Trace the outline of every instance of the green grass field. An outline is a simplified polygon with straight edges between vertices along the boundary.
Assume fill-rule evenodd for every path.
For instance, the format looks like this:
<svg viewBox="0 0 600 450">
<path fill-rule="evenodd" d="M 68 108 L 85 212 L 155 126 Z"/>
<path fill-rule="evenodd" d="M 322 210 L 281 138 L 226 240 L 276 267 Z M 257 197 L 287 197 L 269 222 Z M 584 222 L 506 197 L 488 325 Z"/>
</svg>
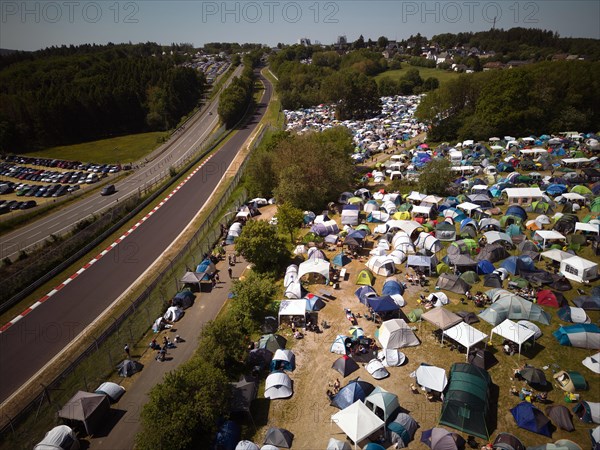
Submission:
<svg viewBox="0 0 600 450">
<path fill-rule="evenodd" d="M 161 138 L 165 137 L 167 133 L 161 132 L 150 132 L 148 133 L 134 134 L 71 145 L 52 147 L 38 152 L 27 153 L 27 156 L 37 156 L 47 158 L 53 158 L 86 162 L 91 162 L 103 164 L 133 162 L 138 160 L 149 153 L 161 144 Z"/>
<path fill-rule="evenodd" d="M 421 78 L 426 79 L 430 77 L 434 77 L 438 79 L 441 85 L 450 80 L 457 79 L 460 73 L 433 68 L 419 67 L 403 64 L 403 68 L 396 70 L 389 70 L 381 73 L 376 76 L 374 80 L 378 81 L 382 78 L 387 77 L 397 80 L 404 76 L 409 69 L 415 68 L 419 71 Z"/>
</svg>

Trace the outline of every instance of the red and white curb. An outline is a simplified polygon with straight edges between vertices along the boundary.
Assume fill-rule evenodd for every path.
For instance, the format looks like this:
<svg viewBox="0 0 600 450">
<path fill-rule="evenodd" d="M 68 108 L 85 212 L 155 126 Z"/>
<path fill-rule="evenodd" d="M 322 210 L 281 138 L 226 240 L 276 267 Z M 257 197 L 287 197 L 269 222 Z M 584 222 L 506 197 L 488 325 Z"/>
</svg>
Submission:
<svg viewBox="0 0 600 450">
<path fill-rule="evenodd" d="M 23 318 L 32 311 L 47 301 L 58 292 L 89 268 L 100 259 L 108 253 L 147 220 L 185 185 L 214 155 L 210 155 L 198 166 L 181 182 L 155 207 L 128 230 L 124 233 L 105 249 L 87 263 L 64 281 L 26 309 L 10 321 L 0 327 L 0 334 L 4 332 Z"/>
</svg>

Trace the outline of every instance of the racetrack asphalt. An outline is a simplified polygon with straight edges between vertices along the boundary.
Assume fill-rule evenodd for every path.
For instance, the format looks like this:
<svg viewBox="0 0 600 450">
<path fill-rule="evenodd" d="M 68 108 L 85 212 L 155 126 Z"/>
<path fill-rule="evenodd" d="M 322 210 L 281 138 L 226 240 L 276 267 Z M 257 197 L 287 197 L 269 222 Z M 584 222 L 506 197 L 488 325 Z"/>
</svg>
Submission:
<svg viewBox="0 0 600 450">
<path fill-rule="evenodd" d="M 114 247 L 111 251 L 61 289 L 52 297 L 0 334 L 0 403 L 4 401 L 35 374 L 78 335 L 111 304 L 128 289 L 165 250 L 189 223 L 206 202 L 243 144 L 255 129 L 265 112 L 270 99 L 272 87 L 269 82 L 263 79 L 266 89 L 262 100 L 251 119 L 231 137 L 212 158 L 150 217 L 125 239 Z"/>
</svg>

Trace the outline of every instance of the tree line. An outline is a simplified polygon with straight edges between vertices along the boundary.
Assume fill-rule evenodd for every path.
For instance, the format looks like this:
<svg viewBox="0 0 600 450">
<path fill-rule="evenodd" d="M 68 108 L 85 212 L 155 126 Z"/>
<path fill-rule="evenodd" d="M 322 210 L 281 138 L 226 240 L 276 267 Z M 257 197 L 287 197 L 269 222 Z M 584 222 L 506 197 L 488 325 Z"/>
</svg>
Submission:
<svg viewBox="0 0 600 450">
<path fill-rule="evenodd" d="M 135 45 L 128 44 L 99 46 L 91 45 L 52 48 L 19 56 L 9 55 L 10 61 L 0 58 L 0 120 L 0 150 L 18 152 L 55 145 L 80 142 L 122 134 L 169 129 L 177 125 L 181 118 L 197 105 L 206 87 L 204 75 L 193 69 L 178 66 L 186 59 L 182 54 L 166 52 L 159 45 L 148 43 Z"/>
<path fill-rule="evenodd" d="M 252 154 L 246 174 L 246 184 L 251 196 L 276 197 L 278 204 L 288 203 L 293 207 L 303 210 L 322 211 L 329 201 L 351 186 L 354 175 L 354 166 L 350 157 L 353 151 L 353 146 L 350 133 L 346 128 L 336 127 L 320 133 L 312 133 L 297 135 L 286 132 L 278 132 L 268 136 Z"/>
<path fill-rule="evenodd" d="M 508 70 L 484 72 L 462 76 L 445 84 L 439 89 L 428 94 L 418 107 L 416 117 L 431 124 L 429 139 L 433 141 L 444 141 L 470 139 L 487 139 L 492 136 L 514 135 L 518 136 L 535 135 L 571 130 L 596 131 L 600 120 L 600 81 L 597 74 L 600 69 L 600 62 L 576 61 L 542 62 Z"/>
<path fill-rule="evenodd" d="M 244 56 L 243 60 L 244 68 L 240 77 L 234 77 L 230 85 L 224 89 L 219 98 L 218 113 L 221 121 L 227 128 L 231 128 L 242 119 L 248 108 L 253 101 L 254 85 L 256 78 L 254 72 L 254 68 L 259 64 L 261 52 L 253 52 Z"/>
</svg>

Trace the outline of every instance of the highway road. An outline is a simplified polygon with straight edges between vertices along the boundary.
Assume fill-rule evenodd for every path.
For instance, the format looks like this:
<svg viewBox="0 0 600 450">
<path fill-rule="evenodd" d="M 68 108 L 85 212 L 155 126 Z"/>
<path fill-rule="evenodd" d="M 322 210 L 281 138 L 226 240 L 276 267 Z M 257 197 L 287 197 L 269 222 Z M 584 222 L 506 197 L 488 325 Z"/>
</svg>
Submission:
<svg viewBox="0 0 600 450">
<path fill-rule="evenodd" d="M 0 334 L 0 402 L 3 402 L 41 369 L 132 285 L 161 255 L 177 237 L 203 206 L 245 141 L 256 128 L 270 100 L 272 87 L 269 82 L 261 77 L 266 87 L 263 98 L 251 120 L 228 140 L 225 145 L 167 201 L 152 215 L 110 252 L 66 285 L 50 298 Z M 189 146 L 195 145 L 190 137 Z"/>
<path fill-rule="evenodd" d="M 152 153 L 158 155 L 128 176 L 116 183 L 117 194 L 103 197 L 99 193 L 94 193 L 63 208 L 47 215 L 38 220 L 11 232 L 0 236 L 0 259 L 7 257 L 14 258 L 19 252 L 42 242 L 52 234 L 60 235 L 69 230 L 77 223 L 92 214 L 100 212 L 115 203 L 117 199 L 127 197 L 150 183 L 163 172 L 168 172 L 169 168 L 184 160 L 188 153 L 207 139 L 218 122 L 218 95 L 206 108 L 187 123 L 185 129 L 176 133 L 169 141 Z M 242 70 L 242 66 L 238 66 L 233 75 L 239 75 Z"/>
</svg>

